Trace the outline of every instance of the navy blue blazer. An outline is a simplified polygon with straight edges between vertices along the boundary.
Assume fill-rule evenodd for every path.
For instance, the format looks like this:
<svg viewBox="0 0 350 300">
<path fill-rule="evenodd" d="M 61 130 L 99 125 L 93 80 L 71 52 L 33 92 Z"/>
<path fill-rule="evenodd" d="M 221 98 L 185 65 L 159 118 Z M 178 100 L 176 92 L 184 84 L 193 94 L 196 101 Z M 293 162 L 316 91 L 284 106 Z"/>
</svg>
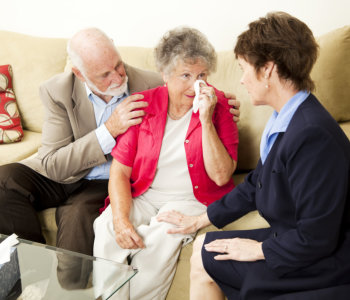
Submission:
<svg viewBox="0 0 350 300">
<path fill-rule="evenodd" d="M 215 202 L 208 207 L 208 218 L 219 229 L 256 208 L 271 226 L 261 238 L 263 251 L 265 256 L 265 270 L 270 270 L 277 278 L 286 277 L 303 277 L 304 281 L 309 277 L 317 280 L 317 277 L 327 274 L 327 278 L 334 284 L 350 283 L 350 184 L 350 142 L 337 123 L 312 94 L 297 109 L 285 133 L 279 134 L 264 164 L 259 160 L 256 169 L 249 173 L 243 182 L 220 200 Z M 259 274 L 259 268 L 251 271 Z M 265 276 L 260 273 L 260 279 Z"/>
</svg>

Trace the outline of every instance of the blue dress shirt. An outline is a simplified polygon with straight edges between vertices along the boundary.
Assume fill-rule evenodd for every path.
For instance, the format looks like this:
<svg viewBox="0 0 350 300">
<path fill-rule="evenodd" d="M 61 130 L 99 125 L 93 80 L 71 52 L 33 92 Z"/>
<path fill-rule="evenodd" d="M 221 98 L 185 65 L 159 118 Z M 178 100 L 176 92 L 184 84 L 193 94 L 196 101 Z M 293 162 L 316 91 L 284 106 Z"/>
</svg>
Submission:
<svg viewBox="0 0 350 300">
<path fill-rule="evenodd" d="M 129 94 L 128 92 L 119 97 L 115 96 L 107 103 L 100 98 L 91 91 L 89 87 L 85 84 L 86 91 L 89 99 L 93 105 L 95 117 L 97 128 L 95 132 L 101 148 L 106 155 L 110 154 L 116 143 L 115 139 L 113 138 L 104 124 L 111 115 L 114 110 Z M 112 160 L 108 160 L 107 162 L 101 165 L 95 167 L 89 172 L 85 178 L 90 180 L 93 179 L 109 179 L 109 171 Z"/>
<path fill-rule="evenodd" d="M 303 103 L 310 93 L 305 91 L 300 91 L 293 96 L 282 108 L 280 112 L 274 111 L 267 124 L 262 135 L 260 146 L 260 151 L 261 161 L 263 165 L 277 137 L 279 132 L 285 132 L 295 112 L 302 102 Z"/>
</svg>

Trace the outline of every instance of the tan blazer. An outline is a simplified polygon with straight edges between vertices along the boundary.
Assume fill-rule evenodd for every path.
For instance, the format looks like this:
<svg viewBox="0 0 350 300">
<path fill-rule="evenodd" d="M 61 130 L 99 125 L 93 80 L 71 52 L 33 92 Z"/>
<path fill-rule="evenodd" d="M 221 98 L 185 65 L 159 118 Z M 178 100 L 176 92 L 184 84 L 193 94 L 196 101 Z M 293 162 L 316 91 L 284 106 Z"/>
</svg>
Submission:
<svg viewBox="0 0 350 300">
<path fill-rule="evenodd" d="M 21 162 L 39 173 L 57 182 L 66 183 L 70 183 L 75 182 L 87 175 L 91 168 L 107 162 L 107 156 L 103 153 L 94 130 L 96 129 L 96 122 L 92 103 L 87 96 L 84 84 L 72 73 L 61 73 L 50 79 L 41 85 L 40 90 L 40 96 L 43 102 L 45 117 L 42 132 L 42 146 L 39 148 L 37 157 Z M 128 76 L 129 90 L 131 94 L 152 88 L 162 84 L 161 76 L 156 73 L 142 70 L 126 65 L 125 66 L 126 72 Z"/>
</svg>

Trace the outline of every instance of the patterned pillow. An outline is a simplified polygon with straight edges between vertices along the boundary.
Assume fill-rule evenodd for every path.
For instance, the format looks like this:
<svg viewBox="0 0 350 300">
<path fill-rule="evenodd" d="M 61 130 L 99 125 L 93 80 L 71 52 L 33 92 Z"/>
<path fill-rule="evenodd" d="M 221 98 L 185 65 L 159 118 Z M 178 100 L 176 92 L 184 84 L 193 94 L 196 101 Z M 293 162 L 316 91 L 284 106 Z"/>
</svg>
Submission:
<svg viewBox="0 0 350 300">
<path fill-rule="evenodd" d="M 12 70 L 11 65 L 4 65 L 0 67 L 0 144 L 4 143 L 8 143 L 17 142 L 21 140 L 23 136 L 23 129 L 22 129 L 20 117 L 16 102 L 16 98 L 13 90 L 12 79 Z"/>
</svg>

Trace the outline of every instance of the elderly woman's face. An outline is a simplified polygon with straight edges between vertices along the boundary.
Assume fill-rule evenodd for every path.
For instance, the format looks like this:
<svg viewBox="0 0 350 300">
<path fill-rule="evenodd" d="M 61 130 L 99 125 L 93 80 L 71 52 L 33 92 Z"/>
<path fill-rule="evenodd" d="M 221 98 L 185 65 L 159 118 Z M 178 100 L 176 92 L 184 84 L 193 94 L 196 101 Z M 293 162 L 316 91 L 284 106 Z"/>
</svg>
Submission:
<svg viewBox="0 0 350 300">
<path fill-rule="evenodd" d="M 207 80 L 208 72 L 207 65 L 203 61 L 199 60 L 193 64 L 186 63 L 180 60 L 175 67 L 171 74 L 167 76 L 164 76 L 164 81 L 167 83 L 169 95 L 169 99 L 172 101 L 189 101 L 193 102 L 195 96 L 194 85 L 195 81 L 200 79 L 205 81 Z"/>
<path fill-rule="evenodd" d="M 238 56 L 238 61 L 241 68 L 243 72 L 240 82 L 244 85 L 251 98 L 253 105 L 262 105 L 266 104 L 266 96 L 267 92 L 266 83 L 262 76 L 258 76 L 255 69 L 253 65 L 252 65 L 243 58 Z"/>
</svg>

